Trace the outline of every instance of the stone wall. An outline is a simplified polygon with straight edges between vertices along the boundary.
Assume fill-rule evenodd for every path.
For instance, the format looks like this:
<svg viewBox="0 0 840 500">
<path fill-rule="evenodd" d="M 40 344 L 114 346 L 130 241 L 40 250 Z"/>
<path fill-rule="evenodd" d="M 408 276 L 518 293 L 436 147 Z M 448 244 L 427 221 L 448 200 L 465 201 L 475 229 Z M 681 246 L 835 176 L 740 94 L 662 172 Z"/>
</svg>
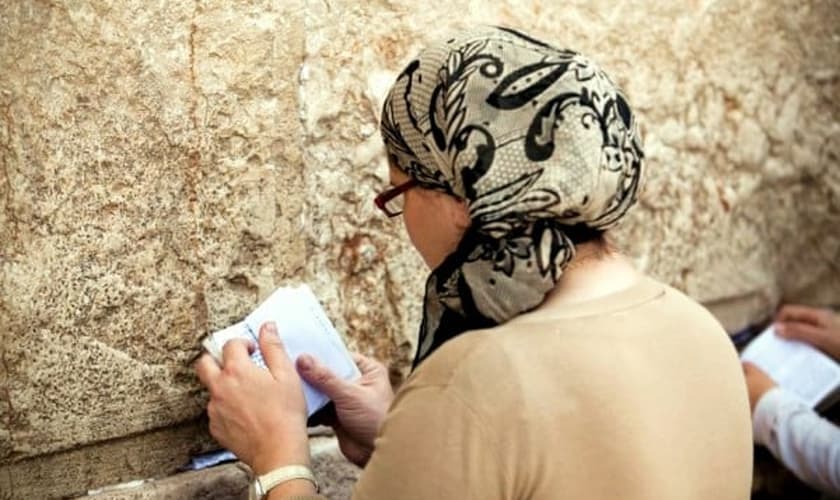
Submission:
<svg viewBox="0 0 840 500">
<path fill-rule="evenodd" d="M 107 484 L 171 473 L 190 453 L 210 447 L 201 417 L 204 398 L 189 367 L 201 336 L 244 315 L 278 284 L 310 282 L 352 347 L 390 361 L 395 381 L 402 377 L 412 353 L 424 272 L 399 223 L 379 216 L 370 201 L 387 179 L 376 125 L 381 98 L 397 72 L 420 47 L 449 30 L 475 23 L 500 23 L 521 28 L 595 58 L 625 87 L 644 127 L 649 175 L 640 206 L 614 237 L 643 269 L 710 305 L 730 330 L 766 317 L 781 299 L 826 304 L 840 302 L 840 17 L 833 0 L 695 0 L 684 2 L 573 0 L 566 2 L 449 0 L 418 9 L 408 0 L 164 1 L 18 1 L 0 6 L 0 498 L 68 495 Z"/>
</svg>

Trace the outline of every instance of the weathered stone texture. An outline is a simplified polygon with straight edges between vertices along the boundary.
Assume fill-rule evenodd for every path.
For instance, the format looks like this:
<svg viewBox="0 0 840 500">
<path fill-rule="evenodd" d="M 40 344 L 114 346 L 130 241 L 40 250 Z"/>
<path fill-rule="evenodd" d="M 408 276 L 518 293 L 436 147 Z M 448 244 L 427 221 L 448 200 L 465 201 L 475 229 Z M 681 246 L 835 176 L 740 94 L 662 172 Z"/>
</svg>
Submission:
<svg viewBox="0 0 840 500">
<path fill-rule="evenodd" d="M 276 286 L 288 280 L 310 282 L 352 347 L 392 361 L 395 380 L 405 374 L 419 320 L 424 267 L 404 236 L 401 221 L 382 218 L 370 201 L 387 181 L 377 122 L 382 96 L 396 74 L 419 48 L 452 29 L 478 23 L 508 24 L 592 56 L 626 89 L 644 128 L 649 176 L 639 208 L 613 237 L 645 270 L 712 306 L 730 330 L 764 318 L 781 299 L 824 304 L 840 302 L 840 13 L 834 0 L 627 2 L 599 0 L 485 2 L 457 0 L 422 6 L 406 0 L 359 2 L 347 0 L 106 2 L 25 0 L 0 4 L 0 447 L 0 498 L 10 498 L 26 476 L 65 469 L 68 484 L 85 489 L 132 478 L 91 459 L 98 443 L 142 438 L 150 430 L 183 424 L 200 442 L 203 399 L 188 364 L 201 336 L 244 315 Z M 149 477 L 166 473 L 187 451 L 181 444 L 168 457 L 125 444 L 149 465 L 132 471 Z M 102 461 L 115 463 L 119 448 L 102 445 Z M 72 470 L 70 456 L 90 465 Z"/>
<path fill-rule="evenodd" d="M 185 457 L 216 447 L 201 427 L 191 422 L 187 422 L 135 435 L 77 447 L 68 451 L 31 457 L 0 466 L 0 499 L 9 500 L 40 498 L 58 498 L 83 494 L 89 489 L 119 483 L 174 474 L 185 464 Z"/>
<path fill-rule="evenodd" d="M 242 316 L 282 280 L 299 278 L 304 260 L 303 241 L 297 237 L 303 197 L 300 172 L 302 136 L 297 103 L 297 74 L 303 50 L 302 3 L 250 2 L 24 2 L 4 2 L 0 8 L 0 103 L 2 158 L 0 171 L 2 287 L 0 366 L 0 465 L 13 486 L 26 480 L 14 468 L 18 460 L 191 421 L 203 412 L 203 401 L 188 362 L 196 353 L 199 337 Z M 115 480 L 89 472 L 66 477 L 67 488 L 86 488 Z M 155 475 L 167 470 L 159 457 L 144 473 Z M 188 450 L 179 447 L 166 462 L 186 459 Z"/>
<path fill-rule="evenodd" d="M 146 481 L 139 484 L 121 484 L 95 492 L 82 498 L 90 500 L 141 500 L 148 499 L 171 500 L 199 499 L 204 500 L 244 500 L 248 498 L 248 487 L 252 477 L 247 466 L 239 463 L 216 467 L 202 471 L 181 473 L 164 479 Z M 342 500 L 349 499 L 360 469 L 347 461 L 341 454 L 334 438 L 320 438 L 311 440 L 312 458 L 312 467 L 318 480 L 321 494 L 332 500 Z"/>
</svg>

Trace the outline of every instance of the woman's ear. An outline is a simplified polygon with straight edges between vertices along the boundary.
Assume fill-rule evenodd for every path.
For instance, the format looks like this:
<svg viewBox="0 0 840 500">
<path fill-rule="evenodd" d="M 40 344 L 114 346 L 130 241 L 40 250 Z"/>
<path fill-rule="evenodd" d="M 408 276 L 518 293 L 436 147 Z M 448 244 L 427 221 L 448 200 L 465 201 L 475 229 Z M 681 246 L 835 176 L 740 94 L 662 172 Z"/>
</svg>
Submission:
<svg viewBox="0 0 840 500">
<path fill-rule="evenodd" d="M 453 216 L 456 226 L 460 229 L 464 231 L 471 225 L 471 219 L 469 213 L 469 204 L 467 200 L 463 199 L 458 199 L 456 207 Z"/>
</svg>

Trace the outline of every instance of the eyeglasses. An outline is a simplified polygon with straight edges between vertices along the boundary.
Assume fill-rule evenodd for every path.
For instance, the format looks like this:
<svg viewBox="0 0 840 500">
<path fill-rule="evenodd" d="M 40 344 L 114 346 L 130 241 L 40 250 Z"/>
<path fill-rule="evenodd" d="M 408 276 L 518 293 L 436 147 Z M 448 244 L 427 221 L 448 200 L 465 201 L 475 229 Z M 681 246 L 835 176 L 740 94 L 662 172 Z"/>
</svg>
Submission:
<svg viewBox="0 0 840 500">
<path fill-rule="evenodd" d="M 404 196 L 402 196 L 405 192 L 418 185 L 417 180 L 411 179 L 377 195 L 374 201 L 375 205 L 389 217 L 394 217 L 402 214 L 404 203 Z"/>
</svg>

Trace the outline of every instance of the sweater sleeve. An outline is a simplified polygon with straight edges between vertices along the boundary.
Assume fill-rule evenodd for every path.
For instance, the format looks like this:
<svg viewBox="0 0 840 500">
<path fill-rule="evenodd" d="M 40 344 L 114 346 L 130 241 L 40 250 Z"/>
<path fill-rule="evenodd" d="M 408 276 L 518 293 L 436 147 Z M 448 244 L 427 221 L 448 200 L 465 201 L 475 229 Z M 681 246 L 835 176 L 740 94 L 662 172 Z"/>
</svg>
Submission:
<svg viewBox="0 0 840 500">
<path fill-rule="evenodd" d="M 767 447 L 773 455 L 803 481 L 813 487 L 830 494 L 840 496 L 840 428 L 823 418 L 791 394 L 778 387 L 769 391 L 761 398 L 756 407 L 753 419 L 754 441 Z"/>
<path fill-rule="evenodd" d="M 504 498 L 499 489 L 501 474 L 496 470 L 497 456 L 496 441 L 486 434 L 483 420 L 451 386 L 420 386 L 401 394 L 392 408 L 375 443 L 375 449 L 354 490 L 353 500 L 383 500 L 387 499 L 416 500 L 436 498 L 482 499 L 487 498 Z"/>
</svg>

